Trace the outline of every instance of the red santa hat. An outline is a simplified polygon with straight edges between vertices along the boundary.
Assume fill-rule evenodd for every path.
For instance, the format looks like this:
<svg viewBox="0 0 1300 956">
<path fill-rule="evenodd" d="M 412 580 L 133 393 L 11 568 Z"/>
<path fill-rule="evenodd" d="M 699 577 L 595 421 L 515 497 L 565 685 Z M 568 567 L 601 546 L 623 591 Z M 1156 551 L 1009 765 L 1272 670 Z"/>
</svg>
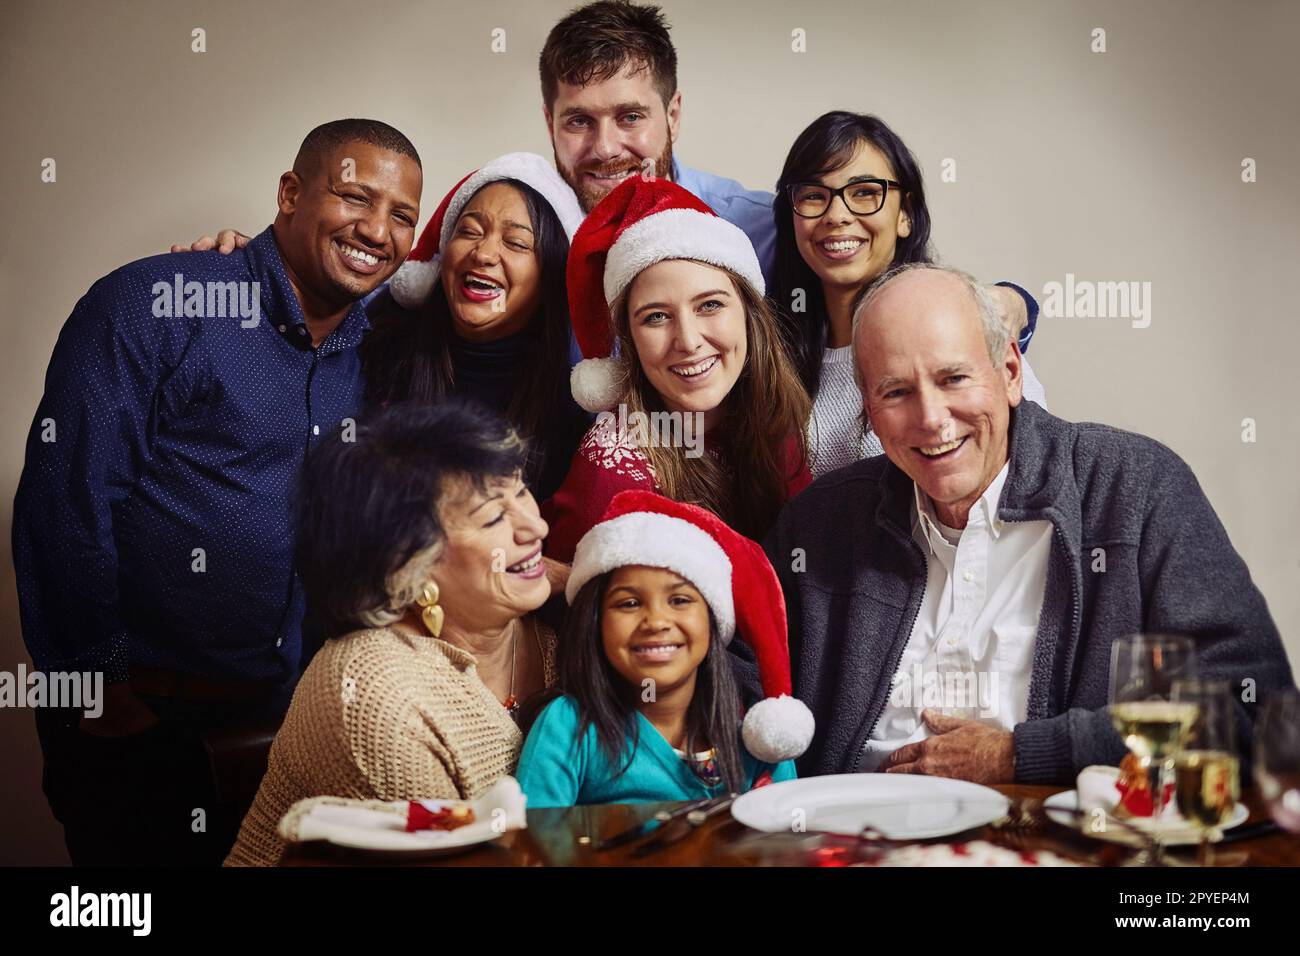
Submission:
<svg viewBox="0 0 1300 956">
<path fill-rule="evenodd" d="M 536 190 L 551 206 L 571 241 L 583 218 L 583 213 L 574 191 L 541 155 L 517 151 L 492 160 L 460 181 L 443 199 L 407 258 L 388 283 L 394 299 L 404 308 L 415 308 L 425 302 L 439 278 L 441 255 L 464 208 L 479 190 L 490 183 L 507 179 L 520 181 Z"/>
<path fill-rule="evenodd" d="M 632 564 L 672 570 L 694 584 L 710 608 L 724 646 L 738 633 L 754 652 L 765 697 L 749 708 L 742 725 L 743 744 L 755 758 L 771 764 L 800 756 L 811 743 L 815 720 L 806 705 L 792 696 L 785 601 L 775 572 L 760 545 L 734 531 L 712 512 L 697 506 L 676 502 L 651 492 L 630 489 L 616 494 L 601 519 L 578 543 L 565 594 L 570 604 L 584 585 L 601 574 Z"/>
<path fill-rule="evenodd" d="M 708 205 L 681 186 L 663 179 L 647 179 L 635 174 L 616 187 L 592 211 L 573 237 L 566 272 L 572 326 L 584 358 L 571 372 L 571 389 L 576 402 L 591 413 L 614 408 L 620 396 L 623 377 L 618 363 L 610 357 L 615 343 L 610 308 L 641 271 L 656 262 L 673 259 L 688 259 L 726 268 L 748 281 L 761 296 L 766 289 L 756 252 L 743 230 L 716 215 Z"/>
</svg>

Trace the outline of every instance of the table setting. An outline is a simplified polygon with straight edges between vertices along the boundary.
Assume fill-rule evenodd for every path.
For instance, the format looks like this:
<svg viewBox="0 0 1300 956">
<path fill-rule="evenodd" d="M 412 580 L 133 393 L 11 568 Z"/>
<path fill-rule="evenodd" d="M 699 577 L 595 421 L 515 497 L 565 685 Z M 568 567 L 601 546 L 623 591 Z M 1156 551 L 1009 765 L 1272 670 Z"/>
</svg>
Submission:
<svg viewBox="0 0 1300 956">
<path fill-rule="evenodd" d="M 1300 866 L 1300 694 L 1288 689 L 1262 705 L 1253 733 L 1253 783 L 1240 780 L 1234 690 L 1224 682 L 1198 678 L 1193 644 L 1180 636 L 1136 635 L 1113 644 L 1108 712 L 1129 753 L 1119 766 L 1089 766 L 1078 773 L 1074 787 L 1007 784 L 989 786 L 948 778 L 908 774 L 864 773 L 806 777 L 687 803 L 590 805 L 530 810 L 516 780 L 507 776 L 474 801 L 351 801 L 325 797 L 300 802 L 283 819 L 279 833 L 289 843 L 282 866 L 394 864 L 496 866 L 1134 866 Z"/>
</svg>

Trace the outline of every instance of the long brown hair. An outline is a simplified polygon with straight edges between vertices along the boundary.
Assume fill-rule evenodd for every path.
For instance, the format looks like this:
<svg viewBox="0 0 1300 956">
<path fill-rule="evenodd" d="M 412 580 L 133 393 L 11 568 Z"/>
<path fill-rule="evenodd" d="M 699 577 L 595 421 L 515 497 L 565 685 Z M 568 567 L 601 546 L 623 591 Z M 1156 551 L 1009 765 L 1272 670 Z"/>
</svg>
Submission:
<svg viewBox="0 0 1300 956">
<path fill-rule="evenodd" d="M 745 313 L 747 349 L 743 370 L 725 400 L 720 455 L 706 453 L 697 458 L 687 458 L 683 447 L 662 447 L 655 443 L 642 449 L 652 464 L 662 494 L 671 499 L 707 507 L 743 535 L 760 540 L 772 526 L 787 497 L 788 482 L 808 460 L 805 427 L 812 405 L 781 339 L 777 320 L 768 302 L 744 278 L 723 267 L 736 289 Z M 641 367 L 631 335 L 626 291 L 614 305 L 614 324 L 627 383 L 624 398 L 629 414 L 666 411 L 663 402 Z M 791 441 L 796 454 L 790 456 Z"/>
</svg>

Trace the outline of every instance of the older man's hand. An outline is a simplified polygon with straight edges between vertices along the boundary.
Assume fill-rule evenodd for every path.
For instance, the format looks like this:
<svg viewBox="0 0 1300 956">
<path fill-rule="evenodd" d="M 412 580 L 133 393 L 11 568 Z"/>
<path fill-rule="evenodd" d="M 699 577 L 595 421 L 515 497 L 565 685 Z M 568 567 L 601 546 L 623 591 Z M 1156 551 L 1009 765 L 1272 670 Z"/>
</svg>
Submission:
<svg viewBox="0 0 1300 956">
<path fill-rule="evenodd" d="M 564 593 L 571 570 L 571 565 L 559 562 L 547 557 L 543 557 L 543 564 L 546 570 L 546 576 L 551 588 L 552 596 Z"/>
<path fill-rule="evenodd" d="M 1013 340 L 1018 340 L 1020 333 L 1028 324 L 1028 311 L 1024 299 L 1016 290 L 1003 286 L 986 286 Z"/>
<path fill-rule="evenodd" d="M 912 773 L 950 777 L 983 784 L 1002 784 L 1014 782 L 1014 738 L 1012 732 L 976 721 L 946 716 L 926 709 L 921 716 L 934 735 L 924 740 L 905 745 L 892 753 L 884 770 L 891 773 Z"/>
</svg>

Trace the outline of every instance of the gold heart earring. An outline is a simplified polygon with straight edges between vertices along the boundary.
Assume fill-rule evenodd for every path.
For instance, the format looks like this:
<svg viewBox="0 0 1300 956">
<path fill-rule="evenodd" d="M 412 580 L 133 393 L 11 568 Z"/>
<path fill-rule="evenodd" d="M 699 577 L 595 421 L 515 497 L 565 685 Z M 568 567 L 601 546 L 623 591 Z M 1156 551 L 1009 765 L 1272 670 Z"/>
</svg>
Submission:
<svg viewBox="0 0 1300 956">
<path fill-rule="evenodd" d="M 444 611 L 438 604 L 440 596 L 438 585 L 433 581 L 429 581 L 423 587 L 420 594 L 417 598 L 417 602 L 422 608 L 421 617 L 425 626 L 434 637 L 439 637 L 444 621 Z"/>
</svg>

